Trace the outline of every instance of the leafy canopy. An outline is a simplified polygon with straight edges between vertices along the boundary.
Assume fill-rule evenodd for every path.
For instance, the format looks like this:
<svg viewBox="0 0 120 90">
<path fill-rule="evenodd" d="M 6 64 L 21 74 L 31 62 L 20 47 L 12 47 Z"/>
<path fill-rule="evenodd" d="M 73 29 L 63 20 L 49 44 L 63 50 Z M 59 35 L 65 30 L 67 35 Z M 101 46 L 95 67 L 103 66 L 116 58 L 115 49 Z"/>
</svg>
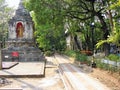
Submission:
<svg viewBox="0 0 120 90">
<path fill-rule="evenodd" d="M 62 3 L 58 0 L 35 0 L 37 1 L 32 0 L 28 0 L 26 3 L 26 7 L 31 11 L 32 11 L 32 16 L 35 23 L 35 32 L 36 40 L 40 48 L 43 48 L 45 50 L 50 50 L 54 47 L 56 49 L 64 49 L 65 45 L 64 28 L 64 19 L 62 15 L 63 12 L 61 11 L 61 7 L 59 3 Z"/>
</svg>

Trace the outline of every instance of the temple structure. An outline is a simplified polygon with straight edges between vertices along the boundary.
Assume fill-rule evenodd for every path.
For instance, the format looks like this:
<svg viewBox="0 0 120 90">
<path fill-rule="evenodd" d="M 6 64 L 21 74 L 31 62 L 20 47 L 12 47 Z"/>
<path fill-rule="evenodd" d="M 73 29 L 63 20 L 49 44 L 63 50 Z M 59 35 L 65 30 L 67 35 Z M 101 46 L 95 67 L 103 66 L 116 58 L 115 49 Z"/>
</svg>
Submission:
<svg viewBox="0 0 120 90">
<path fill-rule="evenodd" d="M 38 49 L 35 45 L 33 33 L 34 33 L 34 24 L 30 15 L 28 11 L 24 8 L 23 3 L 23 1 L 21 0 L 19 4 L 18 8 L 15 13 L 15 16 L 10 19 L 8 23 L 9 24 L 8 35 L 8 40 L 6 42 L 6 48 L 2 50 L 2 60 L 5 61 L 11 61 L 15 53 L 16 54 L 17 52 L 17 56 L 19 56 L 18 60 L 16 61 L 28 61 L 26 62 L 33 61 L 41 61 L 45 60 L 45 58 L 43 54 L 40 49 Z"/>
<path fill-rule="evenodd" d="M 19 4 L 18 8 L 15 13 L 15 16 L 10 19 L 8 23 L 9 25 L 8 33 L 8 37 L 7 46 L 18 46 L 27 45 L 31 45 L 29 46 L 33 45 L 34 40 L 33 33 L 34 30 L 33 25 L 34 25 L 31 17 L 29 12 L 25 9 L 22 3 L 24 2 L 21 0 Z"/>
</svg>

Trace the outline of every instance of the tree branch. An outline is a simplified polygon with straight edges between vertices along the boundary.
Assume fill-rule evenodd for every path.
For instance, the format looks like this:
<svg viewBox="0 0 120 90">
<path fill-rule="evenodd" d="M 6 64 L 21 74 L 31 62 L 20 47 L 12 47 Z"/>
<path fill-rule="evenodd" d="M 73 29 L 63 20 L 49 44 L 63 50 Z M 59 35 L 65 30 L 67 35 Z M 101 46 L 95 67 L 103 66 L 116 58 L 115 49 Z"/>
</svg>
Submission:
<svg viewBox="0 0 120 90">
<path fill-rule="evenodd" d="M 78 19 L 82 21 L 84 21 L 90 19 L 92 16 L 87 17 L 83 18 L 81 18 L 72 14 L 68 13 L 70 14 L 64 15 L 67 16 L 73 19 Z"/>
</svg>

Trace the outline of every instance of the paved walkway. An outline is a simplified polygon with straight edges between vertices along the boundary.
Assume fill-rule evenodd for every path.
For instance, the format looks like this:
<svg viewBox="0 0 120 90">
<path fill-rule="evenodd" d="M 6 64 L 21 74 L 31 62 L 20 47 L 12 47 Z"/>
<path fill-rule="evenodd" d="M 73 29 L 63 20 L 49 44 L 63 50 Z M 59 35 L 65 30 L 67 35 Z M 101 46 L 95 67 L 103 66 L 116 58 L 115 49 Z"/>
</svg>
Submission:
<svg viewBox="0 0 120 90">
<path fill-rule="evenodd" d="M 65 90 L 64 85 L 58 72 L 58 67 L 56 63 L 56 61 L 54 57 L 46 57 L 47 61 L 46 60 L 45 73 L 45 77 L 41 78 L 35 78 L 37 77 L 31 78 L 5 78 L 5 80 L 8 81 L 4 84 L 0 84 L 0 90 Z M 29 66 L 31 70 L 36 68 L 36 65 L 35 67 Z"/>
<path fill-rule="evenodd" d="M 71 64 L 71 61 L 66 57 L 59 55 L 57 55 L 56 53 L 55 58 L 46 58 L 49 59 L 46 67 L 57 67 L 58 65 L 60 73 L 60 74 L 66 88 L 66 90 L 110 90 L 109 88 L 104 85 L 99 81 L 96 79 L 89 76 L 81 71 L 80 68 L 76 67 L 75 65 Z M 26 75 L 26 72 L 30 72 L 29 75 L 38 74 L 40 75 L 40 71 L 45 69 L 42 69 L 38 66 L 40 66 L 40 63 L 35 63 L 31 62 L 33 63 L 19 63 L 17 66 L 17 68 L 13 67 L 11 71 L 5 71 L 7 70 L 0 71 L 0 75 L 4 74 L 2 73 L 9 75 L 14 75 L 18 76 L 14 73 L 16 72 L 19 75 Z M 41 81 L 40 83 L 36 84 L 37 85 L 40 86 L 41 85 Z M 29 89 L 31 84 L 30 85 L 26 84 L 28 88 L 29 86 Z M 56 89 L 46 89 L 49 90 L 58 90 Z M 31 89 L 34 90 L 42 90 L 40 89 Z M 54 59 L 56 59 L 56 62 L 54 62 Z M 45 82 L 47 83 L 47 82 L 48 77 Z M 22 74 L 19 72 L 22 71 Z M 31 72 L 32 70 L 34 73 Z M 52 75 L 51 75 L 52 77 L 54 76 Z M 35 76 L 34 76 L 35 78 L 37 77 Z M 28 82 L 31 83 L 32 83 L 33 82 Z M 34 81 L 33 85 L 35 83 Z M 33 88 L 37 87 L 36 85 L 35 87 Z M 38 73 L 35 72 L 37 71 Z"/>
<path fill-rule="evenodd" d="M 18 77 L 43 77 L 44 75 L 45 62 L 43 61 L 39 62 L 18 62 L 20 63 L 15 66 L 9 69 L 6 69 L 0 70 L 0 77 L 9 77 L 13 78 Z"/>
<path fill-rule="evenodd" d="M 98 80 L 91 77 L 81 71 L 80 68 L 77 67 L 72 64 L 71 64 L 69 59 L 60 55 L 55 55 L 55 57 L 59 64 L 59 67 L 61 74 L 62 77 L 65 85 L 66 85 L 66 89 L 69 90 L 110 90 L 109 88 L 104 85 L 99 81 Z"/>
</svg>

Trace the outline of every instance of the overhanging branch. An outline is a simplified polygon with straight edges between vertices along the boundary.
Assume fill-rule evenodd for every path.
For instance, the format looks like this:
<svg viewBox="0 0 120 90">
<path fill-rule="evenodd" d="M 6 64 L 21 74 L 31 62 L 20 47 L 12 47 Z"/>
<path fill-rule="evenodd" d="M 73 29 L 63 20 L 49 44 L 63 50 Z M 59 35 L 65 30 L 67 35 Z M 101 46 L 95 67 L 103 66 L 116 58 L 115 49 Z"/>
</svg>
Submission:
<svg viewBox="0 0 120 90">
<path fill-rule="evenodd" d="M 93 17 L 91 16 L 83 18 L 78 17 L 74 15 L 69 15 L 71 14 L 65 16 L 75 19 L 78 19 L 82 21 L 88 20 L 89 19 Z"/>
</svg>

